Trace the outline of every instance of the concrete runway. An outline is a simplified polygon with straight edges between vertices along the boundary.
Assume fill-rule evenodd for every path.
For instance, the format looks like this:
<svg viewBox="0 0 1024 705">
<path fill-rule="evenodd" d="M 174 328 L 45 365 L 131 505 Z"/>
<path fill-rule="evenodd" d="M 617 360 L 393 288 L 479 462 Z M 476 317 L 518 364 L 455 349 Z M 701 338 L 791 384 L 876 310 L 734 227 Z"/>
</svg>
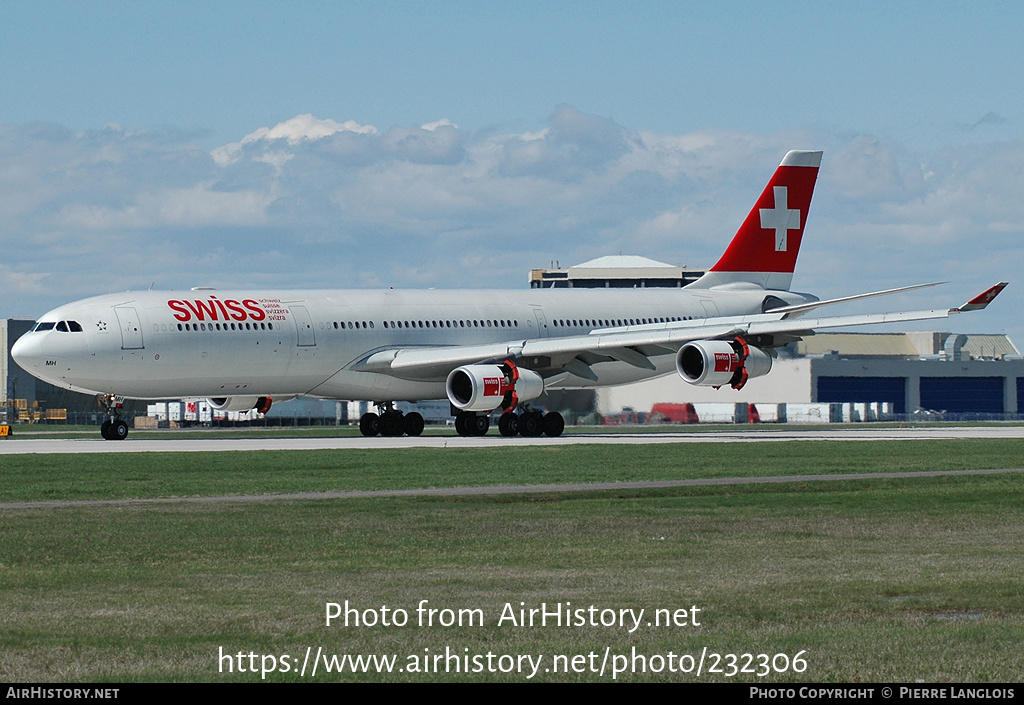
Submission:
<svg viewBox="0 0 1024 705">
<path fill-rule="evenodd" d="M 619 433 L 595 432 L 569 433 L 557 438 L 504 438 L 494 432 L 482 437 L 462 438 L 453 433 L 449 436 L 428 435 L 412 438 L 321 437 L 317 438 L 273 437 L 262 431 L 253 431 L 251 437 L 217 438 L 217 431 L 209 431 L 210 437 L 155 439 L 144 438 L 121 441 L 103 441 L 99 436 L 86 438 L 39 439 L 16 435 L 0 441 L 0 455 L 28 454 L 266 451 L 271 450 L 327 450 L 401 448 L 460 448 L 554 446 L 581 444 L 723 443 L 732 442 L 776 442 L 800 440 L 837 440 L 856 441 L 985 438 L 1024 438 L 1024 426 L 919 427 L 915 428 L 878 428 L 845 426 L 825 429 L 768 428 L 763 426 L 718 431 Z"/>
</svg>

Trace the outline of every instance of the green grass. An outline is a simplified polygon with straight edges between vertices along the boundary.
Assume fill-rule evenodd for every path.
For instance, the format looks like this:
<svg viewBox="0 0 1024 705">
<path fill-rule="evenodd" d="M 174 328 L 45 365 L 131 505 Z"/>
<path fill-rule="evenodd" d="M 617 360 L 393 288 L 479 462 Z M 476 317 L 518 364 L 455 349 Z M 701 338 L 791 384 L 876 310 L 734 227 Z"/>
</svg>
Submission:
<svg viewBox="0 0 1024 705">
<path fill-rule="evenodd" d="M 306 646 L 332 653 L 394 653 L 403 656 L 444 651 L 509 654 L 643 653 L 805 653 L 807 672 L 732 678 L 747 681 L 1019 681 L 1024 659 L 1024 484 L 1018 474 L 984 476 L 831 482 L 493 497 L 302 501 L 0 510 L 0 681 L 259 680 L 259 675 L 218 673 L 217 651 L 303 656 Z M 4 492 L 42 472 L 49 480 L 19 494 L 36 498 L 48 484 L 71 489 L 84 480 L 90 497 L 145 496 L 154 488 L 192 487 L 190 494 L 267 491 L 274 474 L 291 473 L 283 485 L 307 490 L 364 483 L 407 486 L 437 472 L 444 484 L 550 481 L 658 476 L 702 476 L 1020 466 L 1022 444 L 1010 441 L 923 441 L 895 443 L 784 443 L 552 449 L 441 450 L 219 455 L 44 457 L 30 469 L 17 467 L 26 457 L 2 460 Z M 588 626 L 516 628 L 495 624 L 503 604 L 568 602 L 577 607 L 668 609 L 701 607 L 701 626 L 624 629 Z M 483 627 L 349 627 L 324 625 L 325 603 L 349 601 L 363 609 L 387 606 L 414 611 L 422 598 L 439 608 L 480 608 L 488 619 Z M 324 680 L 525 680 L 521 675 L 406 675 L 317 675 Z M 610 675 L 540 673 L 539 680 L 610 680 Z M 690 674 L 622 675 L 623 680 L 697 680 Z M 146 479 L 125 492 L 132 470 Z M 271 675 L 268 680 L 300 680 L 290 673 Z"/>
<path fill-rule="evenodd" d="M 0 502 L 66 499 L 89 499 L 226 495 L 340 490 L 681 479 L 759 475 L 838 473 L 1021 467 L 1024 460 L 1024 439 L 923 441 L 738 443 L 621 445 L 588 445 L 468 449 L 460 448 L 177 453 L 0 456 Z"/>
</svg>

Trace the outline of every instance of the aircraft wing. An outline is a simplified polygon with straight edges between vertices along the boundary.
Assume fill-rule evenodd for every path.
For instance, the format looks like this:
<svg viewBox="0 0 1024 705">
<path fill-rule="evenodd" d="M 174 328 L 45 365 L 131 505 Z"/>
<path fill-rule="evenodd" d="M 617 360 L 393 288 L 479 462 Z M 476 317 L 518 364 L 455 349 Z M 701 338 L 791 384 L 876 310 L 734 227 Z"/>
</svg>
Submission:
<svg viewBox="0 0 1024 705">
<path fill-rule="evenodd" d="M 952 308 L 808 318 L 790 318 L 792 309 L 734 317 L 721 317 L 597 330 L 587 335 L 534 339 L 522 339 L 485 345 L 418 348 L 397 348 L 378 351 L 355 363 L 351 369 L 379 372 L 409 379 L 442 379 L 452 370 L 462 365 L 503 361 L 510 358 L 521 360 L 528 367 L 542 369 L 550 376 L 566 372 L 595 381 L 599 378 L 589 366 L 597 362 L 615 360 L 645 369 L 655 370 L 651 357 L 674 354 L 686 343 L 702 340 L 724 340 L 742 336 L 753 344 L 768 347 L 784 344 L 823 329 L 946 318 L 959 313 L 984 309 L 1008 283 L 1001 282 L 958 307 Z"/>
<path fill-rule="evenodd" d="M 929 283 L 902 287 L 827 300 L 814 301 L 807 303 L 770 309 L 772 313 L 784 313 L 789 317 L 801 315 L 805 312 L 822 307 L 851 301 L 887 295 L 936 286 L 946 282 L 934 282 Z"/>
</svg>

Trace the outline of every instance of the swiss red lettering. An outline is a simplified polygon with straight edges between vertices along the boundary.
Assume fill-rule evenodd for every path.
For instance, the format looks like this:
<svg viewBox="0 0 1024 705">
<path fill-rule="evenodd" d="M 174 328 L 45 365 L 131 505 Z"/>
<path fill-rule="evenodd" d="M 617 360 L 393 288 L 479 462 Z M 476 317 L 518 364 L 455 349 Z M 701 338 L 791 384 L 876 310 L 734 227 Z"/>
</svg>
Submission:
<svg viewBox="0 0 1024 705">
<path fill-rule="evenodd" d="M 715 372 L 727 372 L 731 370 L 735 356 L 728 353 L 715 353 Z"/>
<path fill-rule="evenodd" d="M 249 319 L 257 321 L 265 320 L 268 316 L 256 300 L 246 299 L 240 302 L 232 299 L 222 301 L 213 296 L 209 300 L 168 300 L 167 305 L 174 312 L 173 316 L 177 321 L 186 322 L 195 319 L 201 321 L 211 321 L 226 320 L 244 321 Z"/>
<path fill-rule="evenodd" d="M 184 303 L 179 300 L 172 300 L 167 302 L 169 307 L 176 312 L 173 317 L 181 322 L 185 322 L 190 320 L 192 316 L 188 309 L 186 309 Z"/>
<path fill-rule="evenodd" d="M 225 308 L 225 305 L 214 296 L 211 296 L 212 301 L 217 304 L 224 316 L 224 320 L 228 320 L 229 316 Z"/>
<path fill-rule="evenodd" d="M 210 317 L 210 320 L 217 320 L 217 311 L 216 307 L 212 302 L 208 302 L 197 300 L 193 302 L 186 300 L 184 303 L 189 307 L 199 321 L 205 321 L 207 313 Z"/>
<path fill-rule="evenodd" d="M 498 396 L 501 392 L 501 378 L 495 377 L 484 378 L 484 397 L 493 396 Z"/>
<path fill-rule="evenodd" d="M 255 300 L 250 299 L 246 299 L 241 302 L 244 307 L 249 310 L 252 318 L 257 321 L 261 321 L 265 319 L 267 314 L 259 305 Z"/>
<path fill-rule="evenodd" d="M 225 305 L 231 312 L 230 317 L 237 321 L 243 321 L 246 319 L 247 315 L 245 311 L 241 306 L 239 302 L 235 300 L 226 300 Z"/>
</svg>

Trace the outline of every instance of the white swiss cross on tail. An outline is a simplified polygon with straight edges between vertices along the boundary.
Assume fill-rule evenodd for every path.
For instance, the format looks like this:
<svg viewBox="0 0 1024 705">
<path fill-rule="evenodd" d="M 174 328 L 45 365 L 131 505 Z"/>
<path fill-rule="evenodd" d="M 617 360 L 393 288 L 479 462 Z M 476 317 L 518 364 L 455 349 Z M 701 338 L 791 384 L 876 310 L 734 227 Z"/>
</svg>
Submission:
<svg viewBox="0 0 1024 705">
<path fill-rule="evenodd" d="M 800 230 L 800 210 L 788 208 L 788 189 L 784 186 L 773 187 L 775 203 L 774 209 L 759 209 L 761 229 L 775 230 L 775 251 L 784 253 L 787 249 L 787 236 L 788 230 Z"/>
<path fill-rule="evenodd" d="M 740 283 L 754 284 L 765 289 L 789 289 L 807 220 L 812 195 L 822 156 L 821 151 L 790 151 L 784 158 L 750 211 L 719 261 L 699 280 L 690 286 L 694 288 L 709 288 Z"/>
</svg>

